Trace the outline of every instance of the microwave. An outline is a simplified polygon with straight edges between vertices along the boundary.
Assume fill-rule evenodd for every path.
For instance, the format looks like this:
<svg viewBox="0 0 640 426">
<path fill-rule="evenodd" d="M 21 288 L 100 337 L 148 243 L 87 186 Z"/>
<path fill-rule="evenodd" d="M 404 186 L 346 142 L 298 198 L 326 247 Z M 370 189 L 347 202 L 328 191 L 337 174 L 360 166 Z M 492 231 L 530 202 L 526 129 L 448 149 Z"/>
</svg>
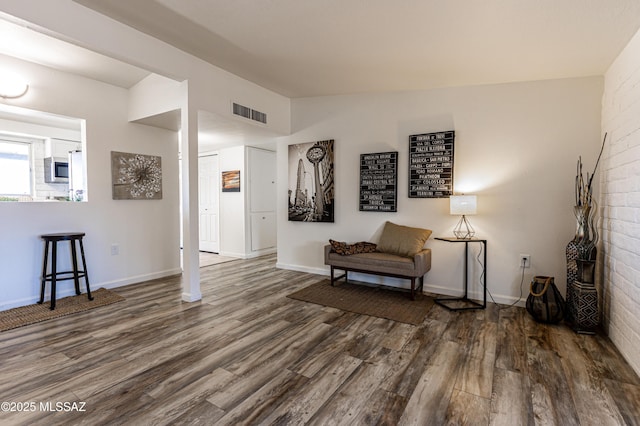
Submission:
<svg viewBox="0 0 640 426">
<path fill-rule="evenodd" d="M 69 166 L 68 159 L 62 158 L 50 157 L 44 158 L 45 174 L 45 183 L 69 183 Z"/>
</svg>

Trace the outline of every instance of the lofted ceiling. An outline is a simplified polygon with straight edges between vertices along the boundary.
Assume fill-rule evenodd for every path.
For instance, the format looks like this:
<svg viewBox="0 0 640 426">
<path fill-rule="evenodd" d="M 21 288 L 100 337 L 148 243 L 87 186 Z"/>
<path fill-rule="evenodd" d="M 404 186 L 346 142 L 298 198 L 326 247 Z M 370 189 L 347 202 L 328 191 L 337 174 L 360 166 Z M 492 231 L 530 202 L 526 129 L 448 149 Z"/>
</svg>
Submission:
<svg viewBox="0 0 640 426">
<path fill-rule="evenodd" d="M 120 87 L 127 88 L 131 87 L 150 74 L 150 72 L 49 36 L 30 29 L 16 23 L 0 19 L 0 54 L 17 58 L 69 73 L 86 77 Z"/>
<path fill-rule="evenodd" d="M 235 74 L 288 97 L 304 97 L 351 93 L 411 90 L 458 86 L 602 75 L 640 26 L 640 1 L 635 0 L 261 0 L 73 0 L 151 35 Z"/>
<path fill-rule="evenodd" d="M 27 28 L 22 24 L 10 20 L 0 19 L 0 55 L 10 56 L 69 73 L 128 89 L 150 74 L 150 72 Z M 205 111 L 200 111 L 198 115 L 199 133 L 199 151 L 209 151 L 231 146 L 250 144 L 257 145 L 275 150 L 274 134 L 262 128 L 237 121 L 233 121 Z M 0 103 L 0 118 L 73 129 L 77 128 L 78 120 L 6 105 Z M 176 110 L 138 120 L 138 123 L 177 131 L 180 127 L 180 112 Z"/>
<path fill-rule="evenodd" d="M 429 89 L 434 88 L 602 75 L 640 27 L 640 0 L 348 0 L 72 0 L 155 37 L 252 82 L 291 98 L 357 93 Z M 0 19 L 0 53 L 129 89 L 147 75 L 147 71 L 31 30 L 18 23 Z M 222 144 L 236 144 L 259 139 L 270 139 L 273 135 L 256 134 L 255 126 L 242 125 L 202 111 L 199 115 L 201 144 L 211 149 Z M 162 117 L 151 118 L 144 123 L 174 129 L 176 117 L 174 112 Z"/>
</svg>

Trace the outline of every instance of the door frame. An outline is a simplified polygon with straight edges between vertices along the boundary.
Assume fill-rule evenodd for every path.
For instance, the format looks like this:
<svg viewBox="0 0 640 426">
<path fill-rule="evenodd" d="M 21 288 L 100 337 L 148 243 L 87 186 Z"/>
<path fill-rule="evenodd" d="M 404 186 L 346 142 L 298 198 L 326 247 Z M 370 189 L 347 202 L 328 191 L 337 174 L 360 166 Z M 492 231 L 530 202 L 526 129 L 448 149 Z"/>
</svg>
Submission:
<svg viewBox="0 0 640 426">
<path fill-rule="evenodd" d="M 216 178 L 217 197 L 216 210 L 216 224 L 218 245 L 218 249 L 217 253 L 219 254 L 221 249 L 221 243 L 220 220 L 220 182 L 219 178 L 220 170 L 220 158 L 218 152 L 203 152 L 198 154 L 198 175 L 200 172 L 200 159 L 204 157 L 216 157 L 215 161 L 217 165 L 218 175 Z M 199 197 L 198 205 L 199 217 L 200 215 L 200 199 Z M 200 238 L 199 240 L 199 251 L 203 251 L 200 245 Z M 200 220 L 199 225 L 200 227 Z"/>
</svg>

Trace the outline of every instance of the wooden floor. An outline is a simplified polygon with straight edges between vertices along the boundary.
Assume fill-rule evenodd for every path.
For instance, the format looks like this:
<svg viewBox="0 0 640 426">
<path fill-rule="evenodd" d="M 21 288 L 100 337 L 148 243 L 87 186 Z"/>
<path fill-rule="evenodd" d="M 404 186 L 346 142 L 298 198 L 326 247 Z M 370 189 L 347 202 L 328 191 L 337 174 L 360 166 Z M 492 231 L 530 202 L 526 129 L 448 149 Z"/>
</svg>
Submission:
<svg viewBox="0 0 640 426">
<path fill-rule="evenodd" d="M 198 424 L 211 425 L 262 424 L 297 425 L 451 424 L 494 425 L 605 425 L 640 424 L 640 381 L 606 337 L 577 335 L 564 326 L 539 326 L 520 308 L 501 309 L 491 304 L 487 310 L 455 313 L 434 304 L 421 326 L 415 326 L 354 314 L 286 298 L 286 294 L 323 278 L 318 276 L 276 269 L 274 255 L 252 260 L 237 260 L 201 269 L 203 300 L 197 303 L 182 303 L 179 276 L 116 289 L 127 301 L 63 318 L 0 333 L 0 400 L 29 411 L 0 413 L 0 425 Z"/>
</svg>

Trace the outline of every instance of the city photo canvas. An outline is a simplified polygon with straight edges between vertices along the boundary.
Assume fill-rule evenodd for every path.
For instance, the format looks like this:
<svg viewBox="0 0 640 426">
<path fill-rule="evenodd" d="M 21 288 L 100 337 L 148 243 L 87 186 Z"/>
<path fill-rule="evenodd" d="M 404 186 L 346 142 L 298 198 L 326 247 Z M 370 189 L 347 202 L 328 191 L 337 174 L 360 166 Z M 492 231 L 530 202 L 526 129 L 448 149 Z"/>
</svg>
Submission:
<svg viewBox="0 0 640 426">
<path fill-rule="evenodd" d="M 289 145 L 288 152 L 288 221 L 315 222 L 334 222 L 334 140 L 320 141 Z"/>
</svg>

